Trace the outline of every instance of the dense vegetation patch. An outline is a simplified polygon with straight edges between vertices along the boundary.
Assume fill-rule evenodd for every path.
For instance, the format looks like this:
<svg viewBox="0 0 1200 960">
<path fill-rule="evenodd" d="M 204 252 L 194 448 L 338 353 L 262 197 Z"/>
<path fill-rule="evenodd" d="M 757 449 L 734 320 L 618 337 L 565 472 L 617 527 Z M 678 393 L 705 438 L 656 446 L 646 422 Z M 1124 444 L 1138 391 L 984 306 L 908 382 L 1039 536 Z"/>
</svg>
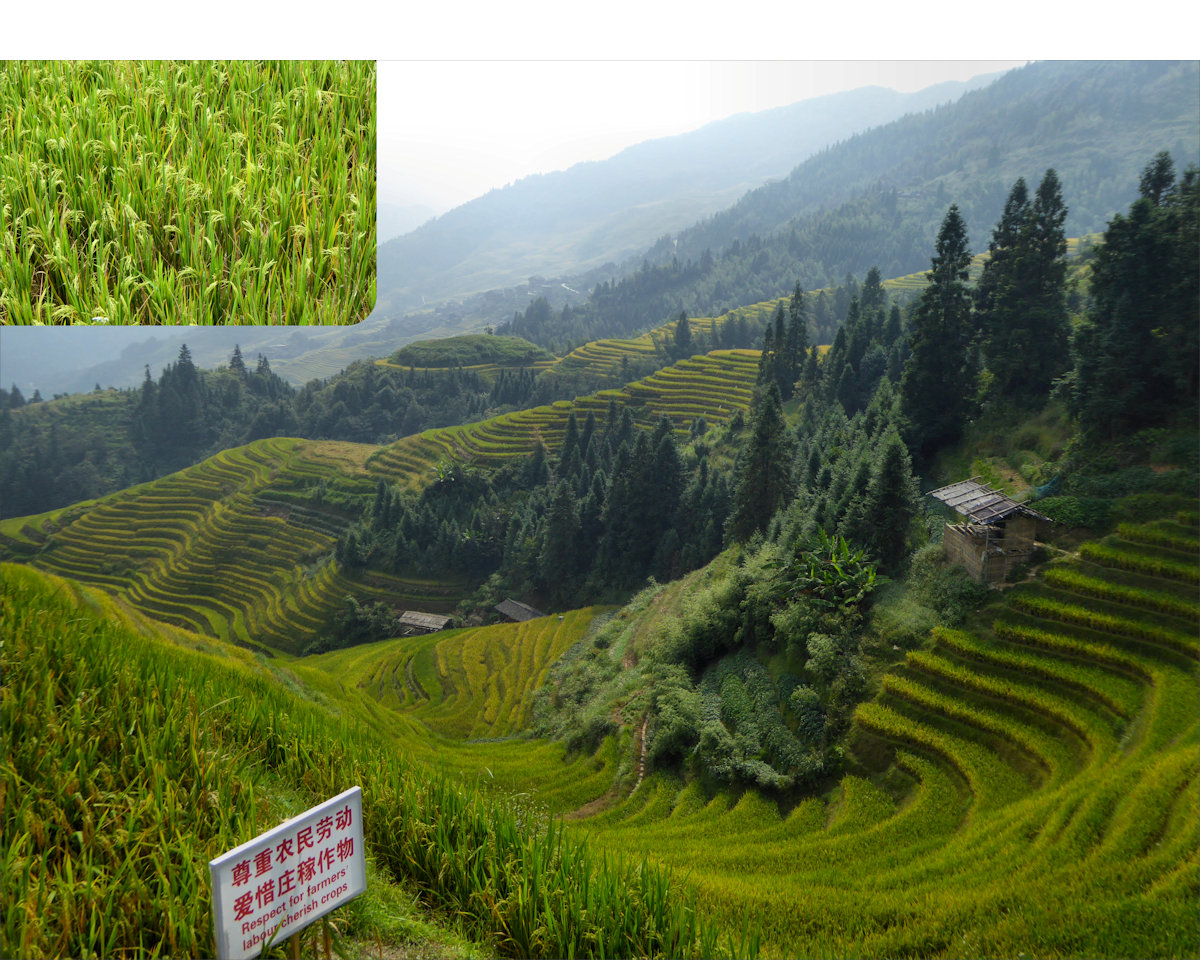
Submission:
<svg viewBox="0 0 1200 960">
<path fill-rule="evenodd" d="M 489 363 L 515 365 L 529 364 L 536 361 L 552 359 L 552 355 L 545 350 L 519 337 L 473 334 L 434 340 L 418 341 L 404 346 L 389 358 L 392 363 L 407 366 L 438 368 L 475 365 Z"/>
</svg>

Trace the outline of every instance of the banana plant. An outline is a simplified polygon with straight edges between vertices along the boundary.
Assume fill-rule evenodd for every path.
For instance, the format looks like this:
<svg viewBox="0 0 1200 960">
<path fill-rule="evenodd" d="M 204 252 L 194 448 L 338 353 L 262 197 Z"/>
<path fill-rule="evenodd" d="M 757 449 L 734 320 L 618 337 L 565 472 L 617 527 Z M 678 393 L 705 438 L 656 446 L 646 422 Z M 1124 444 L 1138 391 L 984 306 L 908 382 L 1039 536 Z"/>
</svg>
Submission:
<svg viewBox="0 0 1200 960">
<path fill-rule="evenodd" d="M 816 537 L 806 542 L 798 542 L 791 557 L 775 560 L 768 565 L 776 570 L 775 581 L 770 590 L 771 597 L 778 602 L 792 602 L 806 596 L 821 606 L 832 608 L 850 608 L 859 604 L 884 581 L 867 557 L 863 548 L 853 549 L 841 535 L 831 536 L 819 529 Z"/>
</svg>

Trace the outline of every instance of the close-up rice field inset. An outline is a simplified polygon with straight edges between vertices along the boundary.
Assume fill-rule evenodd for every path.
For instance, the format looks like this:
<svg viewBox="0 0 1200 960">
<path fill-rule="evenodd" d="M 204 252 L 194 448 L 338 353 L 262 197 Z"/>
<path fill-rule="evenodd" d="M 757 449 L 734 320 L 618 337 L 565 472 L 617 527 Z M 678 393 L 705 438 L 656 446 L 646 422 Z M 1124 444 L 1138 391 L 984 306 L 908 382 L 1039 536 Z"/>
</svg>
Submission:
<svg viewBox="0 0 1200 960">
<path fill-rule="evenodd" d="M 347 324 L 362 320 L 374 306 L 376 262 L 376 70 L 374 61 L 280 62 L 0 61 L 0 324 Z"/>
</svg>

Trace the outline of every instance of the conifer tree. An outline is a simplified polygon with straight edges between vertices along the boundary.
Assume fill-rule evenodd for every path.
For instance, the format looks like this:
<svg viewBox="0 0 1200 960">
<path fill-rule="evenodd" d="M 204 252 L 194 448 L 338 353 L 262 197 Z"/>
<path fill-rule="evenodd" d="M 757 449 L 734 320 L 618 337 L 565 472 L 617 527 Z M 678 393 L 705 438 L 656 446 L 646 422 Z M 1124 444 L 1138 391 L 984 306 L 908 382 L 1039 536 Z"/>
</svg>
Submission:
<svg viewBox="0 0 1200 960">
<path fill-rule="evenodd" d="M 901 381 L 901 407 L 906 422 L 908 445 L 921 462 L 926 462 L 939 447 L 957 440 L 971 411 L 976 378 L 969 349 L 972 329 L 971 298 L 966 286 L 971 255 L 967 243 L 966 227 L 956 205 L 951 205 L 942 223 L 928 277 L 929 281 L 913 313 L 909 355 Z"/>
<path fill-rule="evenodd" d="M 788 502 L 793 493 L 792 466 L 794 444 L 783 417 L 778 385 L 772 382 L 757 398 L 752 414 L 751 432 L 739 461 L 732 507 L 727 526 L 727 537 L 734 542 L 745 542 L 753 533 L 764 529 L 774 513 Z"/>
<path fill-rule="evenodd" d="M 1087 319 L 1076 332 L 1072 346 L 1074 366 L 1071 408 L 1084 429 L 1114 437 L 1147 426 L 1163 423 L 1180 411 L 1195 411 L 1200 343 L 1196 314 L 1200 291 L 1196 264 L 1200 259 L 1200 174 L 1191 167 L 1176 184 L 1172 161 L 1167 153 L 1159 153 L 1142 174 L 1139 196 L 1126 215 L 1113 218 L 1096 253 L 1091 282 L 1093 306 Z"/>
<path fill-rule="evenodd" d="M 580 528 L 578 507 L 569 483 L 559 482 L 556 486 L 546 520 L 542 546 L 539 556 L 541 577 L 551 604 L 557 607 L 568 604 L 573 596 L 577 587 L 576 578 L 579 556 L 577 540 Z"/>
<path fill-rule="evenodd" d="M 547 460 L 547 451 L 540 437 L 537 437 L 534 448 L 524 465 L 522 480 L 526 487 L 537 487 L 548 483 L 550 475 Z"/>
<path fill-rule="evenodd" d="M 1052 379 L 1066 370 L 1068 326 L 1065 293 L 1065 260 L 1066 244 L 1063 226 L 1067 210 L 1062 200 L 1060 183 L 1053 168 L 1046 172 L 1031 203 L 1024 180 L 1016 180 L 989 245 L 989 256 L 974 295 L 986 366 L 991 377 L 991 396 L 1020 404 L 1036 403 L 1048 394 Z"/>
<path fill-rule="evenodd" d="M 787 387 L 783 394 L 783 400 L 789 399 L 794 395 L 796 383 L 801 380 L 809 344 L 807 321 L 805 314 L 801 284 L 797 281 L 790 301 L 787 334 L 787 350 L 788 364 Z"/>
<path fill-rule="evenodd" d="M 691 356 L 693 351 L 693 339 L 688 318 L 686 311 L 680 313 L 674 330 L 674 351 L 677 358 L 687 358 Z"/>
<path fill-rule="evenodd" d="M 763 339 L 757 373 L 756 383 L 761 385 L 775 381 L 775 368 L 776 348 L 772 325 L 768 324 L 764 330 Z"/>
<path fill-rule="evenodd" d="M 882 275 L 878 266 L 872 266 L 868 272 L 861 290 L 859 300 L 862 313 L 875 323 L 878 314 L 885 310 L 887 295 L 882 284 Z"/>
<path fill-rule="evenodd" d="M 559 476 L 567 475 L 566 470 L 572 453 L 576 451 L 579 441 L 579 429 L 576 415 L 573 409 L 568 415 L 563 442 L 559 452 Z"/>
<path fill-rule="evenodd" d="M 895 571 L 907 555 L 911 526 L 919 511 L 919 486 L 913 475 L 909 453 L 898 432 L 891 428 L 883 437 L 875 457 L 871 479 L 865 497 L 869 526 L 864 537 L 860 541 L 886 571 Z"/>
<path fill-rule="evenodd" d="M 243 356 L 240 350 L 240 345 L 235 344 L 235 348 L 231 357 L 229 365 L 230 370 L 240 378 L 244 379 L 247 374 L 247 370 Z"/>
</svg>

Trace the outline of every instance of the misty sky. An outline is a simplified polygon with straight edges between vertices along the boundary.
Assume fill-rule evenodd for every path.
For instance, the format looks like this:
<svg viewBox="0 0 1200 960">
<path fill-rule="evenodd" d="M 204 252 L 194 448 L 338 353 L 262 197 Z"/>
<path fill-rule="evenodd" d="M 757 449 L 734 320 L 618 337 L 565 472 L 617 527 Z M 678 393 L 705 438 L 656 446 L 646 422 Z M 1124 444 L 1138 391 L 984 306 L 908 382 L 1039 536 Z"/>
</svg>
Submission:
<svg viewBox="0 0 1200 960">
<path fill-rule="evenodd" d="M 564 169 L 579 161 L 604 159 L 639 141 L 685 132 L 737 113 L 765 110 L 813 97 L 874 84 L 909 93 L 945 80 L 961 80 L 1018 66 L 1026 61 L 646 61 L 642 60 L 526 61 L 383 61 L 378 64 L 378 195 L 382 202 L 421 203 L 441 212 L 527 175 Z"/>
</svg>

